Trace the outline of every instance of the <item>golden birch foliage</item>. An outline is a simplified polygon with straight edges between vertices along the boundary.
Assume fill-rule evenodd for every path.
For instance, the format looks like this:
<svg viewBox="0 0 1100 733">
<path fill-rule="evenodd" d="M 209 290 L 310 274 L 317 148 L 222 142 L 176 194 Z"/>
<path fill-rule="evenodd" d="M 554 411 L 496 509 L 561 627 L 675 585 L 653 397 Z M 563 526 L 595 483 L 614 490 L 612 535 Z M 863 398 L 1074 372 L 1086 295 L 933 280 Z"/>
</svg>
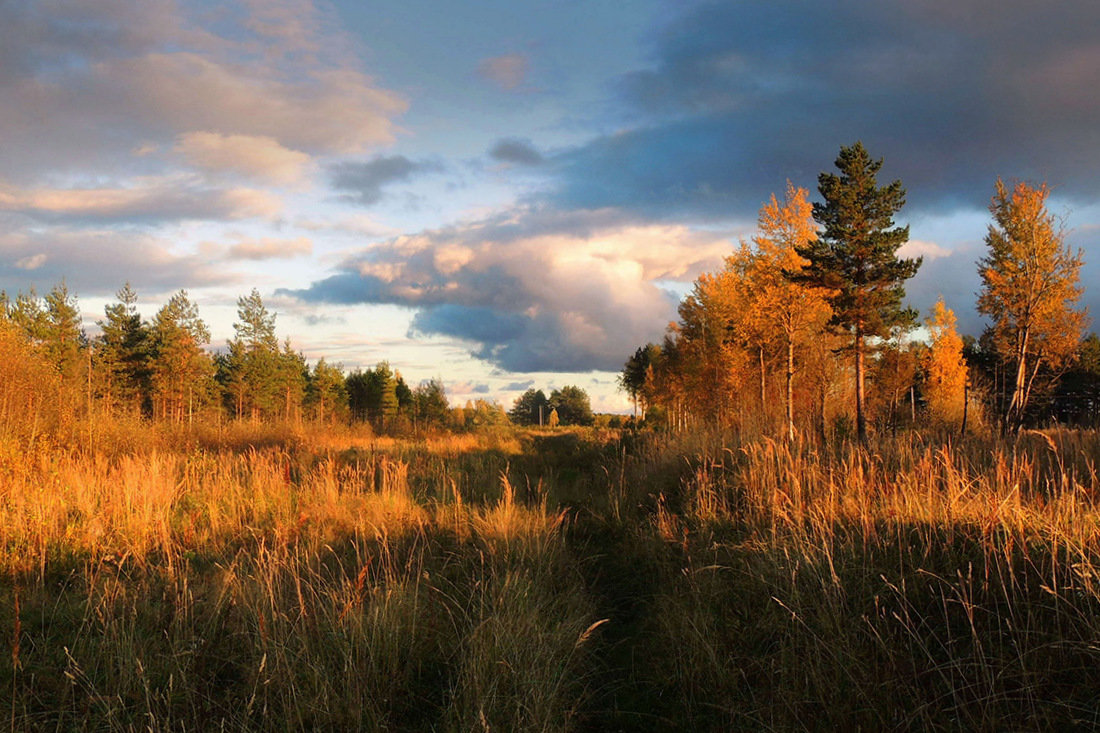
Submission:
<svg viewBox="0 0 1100 733">
<path fill-rule="evenodd" d="M 929 411 L 934 421 L 955 422 L 961 420 L 963 415 L 967 374 L 967 368 L 963 355 L 963 342 L 957 331 L 955 315 L 940 298 L 933 308 L 930 318 L 926 322 L 931 338 L 930 346 L 925 357 L 925 366 L 927 377 L 925 395 Z"/>
<path fill-rule="evenodd" d="M 770 323 L 774 333 L 792 341 L 797 341 L 820 331 L 831 312 L 827 299 L 830 291 L 790 280 L 784 273 L 798 273 L 809 263 L 797 253 L 796 248 L 803 247 L 817 236 L 807 189 L 794 186 L 788 181 L 784 200 L 781 204 L 773 194 L 760 210 L 758 217 L 759 235 L 753 239 L 756 249 L 749 275 L 753 297 L 753 318 L 760 323 L 762 331 Z"/>
<path fill-rule="evenodd" d="M 1056 219 L 1046 208 L 1049 190 L 1045 183 L 1035 187 L 1019 181 L 1011 190 L 998 178 L 990 209 L 994 219 L 985 238 L 989 254 L 978 262 L 982 281 L 977 310 L 993 320 L 994 343 L 1002 358 L 1014 367 L 1016 373 L 1008 419 L 1017 420 L 1026 407 L 1033 383 L 1041 365 L 1058 368 L 1074 356 L 1086 323 L 1085 310 L 1076 306 L 1083 291 L 1079 284 L 1080 269 L 1083 261 L 1081 251 L 1072 252 L 1064 242 L 1064 234 Z"/>
</svg>

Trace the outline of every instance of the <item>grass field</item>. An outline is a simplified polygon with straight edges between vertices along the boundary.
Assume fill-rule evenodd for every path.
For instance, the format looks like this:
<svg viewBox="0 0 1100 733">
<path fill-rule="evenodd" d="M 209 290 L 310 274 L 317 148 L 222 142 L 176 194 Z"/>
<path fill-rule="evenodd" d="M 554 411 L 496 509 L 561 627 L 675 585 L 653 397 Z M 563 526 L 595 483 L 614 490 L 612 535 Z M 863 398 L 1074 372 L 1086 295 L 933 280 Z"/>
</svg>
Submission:
<svg viewBox="0 0 1100 733">
<path fill-rule="evenodd" d="M 1100 726 L 1100 518 L 1097 475 L 1100 435 L 1080 432 L 1027 433 L 1012 441 L 980 436 L 957 440 L 910 434 L 872 447 L 792 445 L 713 434 L 670 436 L 575 432 L 498 432 L 410 442 L 343 432 L 316 433 L 244 426 L 193 431 L 116 425 L 79 432 L 66 444 L 10 434 L 0 444 L 0 632 L 11 654 L 0 665 L 0 712 L 10 730 L 759 730 L 1032 729 Z"/>
</svg>

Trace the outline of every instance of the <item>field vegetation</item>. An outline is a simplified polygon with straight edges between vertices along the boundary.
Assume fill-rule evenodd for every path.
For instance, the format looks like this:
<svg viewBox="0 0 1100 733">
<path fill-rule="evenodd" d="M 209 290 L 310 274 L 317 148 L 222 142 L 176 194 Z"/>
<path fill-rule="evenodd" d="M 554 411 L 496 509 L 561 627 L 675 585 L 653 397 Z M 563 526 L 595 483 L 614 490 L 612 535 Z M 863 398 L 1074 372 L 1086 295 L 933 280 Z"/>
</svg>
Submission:
<svg viewBox="0 0 1100 733">
<path fill-rule="evenodd" d="M 45 374 L 36 386 L 4 382 L 5 426 L 0 449 L 0 630 L 11 652 L 0 671 L 6 717 L 12 730 L 387 729 L 409 730 L 980 729 L 1093 726 L 1100 722 L 1100 513 L 1097 502 L 1100 437 L 1093 431 L 995 432 L 882 434 L 871 449 L 854 441 L 784 442 L 729 431 L 651 432 L 495 428 L 412 440 L 372 435 L 367 427 L 332 429 L 241 423 L 216 426 L 116 421 L 95 424 L 71 415 Z M 34 356 L 14 348 L 14 365 L 31 374 Z"/>
</svg>

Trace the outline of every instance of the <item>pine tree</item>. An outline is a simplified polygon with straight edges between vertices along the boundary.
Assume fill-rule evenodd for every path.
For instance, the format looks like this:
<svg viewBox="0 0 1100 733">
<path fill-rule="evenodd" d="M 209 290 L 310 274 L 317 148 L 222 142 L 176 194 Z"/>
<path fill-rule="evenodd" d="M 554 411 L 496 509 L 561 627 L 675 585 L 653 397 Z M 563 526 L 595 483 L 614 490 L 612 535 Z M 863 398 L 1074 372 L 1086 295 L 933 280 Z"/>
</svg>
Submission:
<svg viewBox="0 0 1100 733">
<path fill-rule="evenodd" d="M 1036 187 L 1020 182 L 1011 190 L 998 178 L 990 209 L 994 219 L 985 238 L 989 254 L 978 263 L 982 281 L 977 310 L 993 320 L 992 333 L 995 349 L 1013 373 L 1011 397 L 1003 416 L 1003 428 L 1018 428 L 1022 425 L 1041 366 L 1061 369 L 1074 356 L 1087 322 L 1084 310 L 1076 305 L 1083 291 L 1078 282 L 1083 259 L 1080 250 L 1074 254 L 1064 242 L 1064 233 L 1045 205 L 1050 191 L 1044 183 Z"/>
<path fill-rule="evenodd" d="M 813 217 L 823 228 L 816 238 L 795 251 L 809 263 L 802 271 L 788 275 L 795 282 L 808 284 L 833 291 L 828 300 L 833 312 L 828 324 L 849 336 L 855 365 L 857 434 L 862 443 L 867 440 L 864 380 L 867 338 L 887 336 L 892 327 L 913 322 L 916 313 L 901 306 L 904 281 L 915 274 L 921 263 L 920 259 L 899 259 L 895 252 L 908 238 L 908 227 L 894 227 L 893 217 L 904 205 L 905 193 L 899 180 L 880 188 L 875 181 L 883 160 L 872 160 L 861 142 L 842 148 L 834 164 L 841 174 L 823 173 L 819 176 L 819 191 L 825 201 L 813 204 Z"/>
<path fill-rule="evenodd" d="M 238 298 L 238 319 L 234 324 L 235 337 L 229 342 L 229 355 L 219 363 L 223 370 L 219 378 L 230 394 L 238 418 L 242 418 L 247 414 L 252 420 L 277 414 L 284 405 L 284 385 L 280 377 L 280 351 L 275 329 L 275 314 L 268 312 L 258 291 L 254 288 L 249 295 Z"/>
<path fill-rule="evenodd" d="M 209 329 L 199 316 L 197 307 L 189 298 L 185 290 L 179 290 L 157 314 L 152 323 L 153 364 L 152 377 L 154 393 L 154 415 L 180 423 L 186 416 L 189 421 L 196 407 L 204 403 L 208 395 L 213 366 L 202 346 L 210 342 Z"/>
<path fill-rule="evenodd" d="M 323 357 L 315 365 L 310 375 L 307 398 L 317 422 L 328 423 L 345 418 L 347 411 L 347 395 L 344 376 L 339 366 L 329 365 Z"/>
<path fill-rule="evenodd" d="M 105 307 L 105 320 L 98 322 L 101 332 L 95 346 L 95 365 L 99 375 L 100 395 L 106 401 L 108 412 L 112 411 L 117 403 L 132 409 L 141 409 L 149 393 L 149 333 L 136 308 L 137 296 L 127 282 L 117 294 L 118 302 Z"/>
<path fill-rule="evenodd" d="M 49 362 L 55 366 L 63 379 L 73 381 L 80 378 L 83 364 L 82 348 L 84 339 L 79 311 L 75 297 L 70 294 L 65 283 L 62 282 L 52 288 L 44 298 L 45 312 L 41 335 L 44 354 Z"/>
</svg>

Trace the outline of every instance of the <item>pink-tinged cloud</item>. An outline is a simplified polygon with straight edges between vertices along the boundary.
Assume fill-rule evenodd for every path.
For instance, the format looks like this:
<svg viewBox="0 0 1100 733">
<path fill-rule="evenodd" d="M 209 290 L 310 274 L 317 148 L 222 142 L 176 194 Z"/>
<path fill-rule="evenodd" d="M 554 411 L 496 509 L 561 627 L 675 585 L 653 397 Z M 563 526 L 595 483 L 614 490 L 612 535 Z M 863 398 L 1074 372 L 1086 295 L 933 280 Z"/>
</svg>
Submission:
<svg viewBox="0 0 1100 733">
<path fill-rule="evenodd" d="M 108 220 L 239 219 L 255 217 L 271 218 L 278 214 L 282 205 L 280 198 L 267 191 L 245 188 L 222 189 L 202 187 L 189 180 L 173 177 L 160 179 L 138 179 L 129 187 L 79 188 L 62 189 L 50 188 L 27 189 L 0 185 L 0 210 L 49 219 Z"/>
<path fill-rule="evenodd" d="M 292 153 L 312 155 L 357 152 L 392 142 L 398 131 L 395 120 L 408 108 L 402 96 L 378 86 L 365 71 L 345 33 L 307 0 L 224 3 L 217 12 L 167 0 L 86 3 L 59 1 L 46 10 L 33 3 L 5 3 L 0 28 L 0 88 L 4 88 L 4 103 L 0 107 L 0 166 L 9 180 L 43 181 L 53 174 L 119 175 L 133 171 L 140 161 L 146 173 L 158 158 L 150 153 L 177 145 L 199 166 L 272 176 L 280 183 L 292 177 L 301 160 Z M 220 135 L 222 139 L 185 137 L 196 132 Z"/>
<path fill-rule="evenodd" d="M 43 229 L 0 233 L 0 279 L 10 291 L 27 290 L 33 286 L 42 292 L 63 279 L 78 296 L 111 295 L 128 280 L 141 295 L 165 294 L 181 288 L 193 288 L 237 282 L 242 275 L 221 264 L 213 265 L 202 255 L 177 253 L 171 241 L 139 232 L 52 227 Z"/>
<path fill-rule="evenodd" d="M 483 77 L 491 81 L 506 91 L 512 91 L 521 87 L 526 79 L 529 66 L 528 58 L 521 54 L 509 54 L 483 59 L 478 66 L 478 73 Z"/>
<path fill-rule="evenodd" d="M 234 174 L 278 185 L 297 185 L 302 183 L 311 164 L 311 157 L 305 153 L 283 147 L 275 138 L 268 136 L 238 135 L 225 135 L 218 133 L 197 131 L 182 134 L 178 137 L 174 150 L 181 155 L 193 166 L 217 174 Z"/>
<path fill-rule="evenodd" d="M 285 259 L 311 255 L 313 250 L 313 242 L 308 238 L 302 237 L 292 239 L 264 238 L 242 240 L 230 246 L 228 250 L 228 255 L 231 259 L 240 260 L 250 260 L 254 261 L 276 259 Z"/>
<path fill-rule="evenodd" d="M 676 298 L 661 287 L 665 281 L 689 282 L 702 272 L 717 267 L 733 248 L 728 235 L 698 231 L 679 225 L 624 222 L 614 211 L 551 213 L 522 211 L 489 220 L 392 239 L 369 246 L 343 264 L 339 273 L 294 294 L 306 300 L 347 303 L 390 303 L 418 309 L 411 326 L 414 333 L 444 335 L 472 343 L 472 354 L 511 371 L 582 371 L 619 368 L 625 356 L 647 341 L 659 339 L 665 325 L 675 318 Z"/>
</svg>

